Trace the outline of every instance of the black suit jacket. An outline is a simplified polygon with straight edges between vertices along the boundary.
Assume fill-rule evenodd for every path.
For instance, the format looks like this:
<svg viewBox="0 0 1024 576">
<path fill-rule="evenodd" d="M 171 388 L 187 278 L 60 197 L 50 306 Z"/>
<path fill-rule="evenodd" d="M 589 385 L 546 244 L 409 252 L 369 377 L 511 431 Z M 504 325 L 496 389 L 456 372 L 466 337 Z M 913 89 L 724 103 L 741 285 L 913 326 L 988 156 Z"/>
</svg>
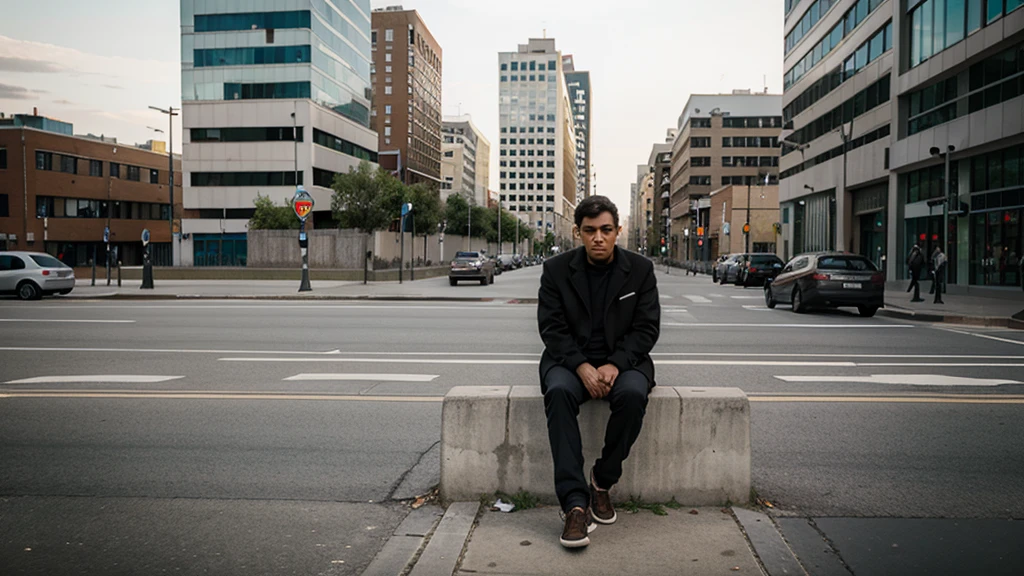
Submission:
<svg viewBox="0 0 1024 576">
<path fill-rule="evenodd" d="M 580 247 L 544 261 L 539 293 L 538 314 L 539 333 L 545 345 L 540 365 L 541 382 L 552 367 L 562 365 L 574 372 L 586 359 L 582 351 L 591 335 L 591 318 L 598 314 L 605 314 L 605 335 L 610 353 L 608 360 L 622 372 L 632 369 L 642 372 L 654 385 L 654 366 L 649 354 L 658 339 L 660 330 L 660 305 L 653 264 L 645 257 L 615 247 L 613 266 L 608 288 L 608 302 L 606 310 L 594 310 L 599 304 L 591 303 L 586 267 L 586 248 Z"/>
</svg>

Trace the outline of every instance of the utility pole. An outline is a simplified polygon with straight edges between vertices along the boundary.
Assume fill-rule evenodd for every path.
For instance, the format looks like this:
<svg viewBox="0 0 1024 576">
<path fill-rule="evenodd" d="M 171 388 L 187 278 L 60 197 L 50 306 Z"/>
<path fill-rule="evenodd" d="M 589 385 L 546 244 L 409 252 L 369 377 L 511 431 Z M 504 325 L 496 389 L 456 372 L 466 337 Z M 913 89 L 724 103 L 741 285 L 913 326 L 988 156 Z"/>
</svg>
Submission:
<svg viewBox="0 0 1024 576">
<path fill-rule="evenodd" d="M 747 195 L 746 218 L 744 229 L 745 241 L 745 253 L 750 253 L 750 242 L 751 230 L 750 226 L 751 208 L 750 204 L 751 202 L 751 183 L 752 177 L 748 176 L 747 179 Z"/>
<path fill-rule="evenodd" d="M 169 168 L 169 213 L 168 217 L 169 229 L 169 233 L 173 239 L 173 220 L 174 204 L 173 200 L 174 192 L 173 148 L 173 117 L 178 115 L 179 109 L 170 106 L 166 109 L 162 109 L 158 107 L 149 106 L 149 108 L 168 115 L 169 126 L 168 131 L 168 136 L 169 142 L 168 146 Z"/>
</svg>

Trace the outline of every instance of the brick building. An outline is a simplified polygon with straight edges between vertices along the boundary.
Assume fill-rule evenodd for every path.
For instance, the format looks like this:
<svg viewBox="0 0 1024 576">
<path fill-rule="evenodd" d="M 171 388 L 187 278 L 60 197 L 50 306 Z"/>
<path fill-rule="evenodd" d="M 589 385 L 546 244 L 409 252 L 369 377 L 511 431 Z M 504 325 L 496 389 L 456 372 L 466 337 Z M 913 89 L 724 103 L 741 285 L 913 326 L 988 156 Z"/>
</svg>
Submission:
<svg viewBox="0 0 1024 576">
<path fill-rule="evenodd" d="M 103 240 L 105 226 L 110 228 L 110 248 L 115 249 L 124 265 L 142 265 L 141 232 L 150 229 L 155 265 L 172 265 L 171 207 L 168 186 L 168 156 L 117 143 L 111 139 L 71 136 L 71 124 L 47 119 L 48 124 L 34 121 L 43 117 L 25 115 L 0 119 L 0 249 L 48 252 L 71 266 L 87 266 L 95 253 L 98 265 L 106 264 L 106 247 Z M 181 213 L 180 159 L 175 157 L 174 224 L 176 230 Z M 60 131 L 50 131 L 55 124 Z"/>
</svg>

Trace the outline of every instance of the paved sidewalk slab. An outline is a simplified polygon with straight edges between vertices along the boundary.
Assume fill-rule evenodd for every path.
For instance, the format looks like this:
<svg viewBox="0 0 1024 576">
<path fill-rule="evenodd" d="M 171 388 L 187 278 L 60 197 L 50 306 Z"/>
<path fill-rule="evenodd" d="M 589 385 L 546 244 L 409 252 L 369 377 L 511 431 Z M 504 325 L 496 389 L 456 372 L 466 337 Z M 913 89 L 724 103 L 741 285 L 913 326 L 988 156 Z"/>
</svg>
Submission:
<svg viewBox="0 0 1024 576">
<path fill-rule="evenodd" d="M 426 547 L 410 573 L 410 576 L 450 576 L 454 571 L 467 539 L 480 506 L 480 502 L 457 502 L 450 505 L 431 537 Z"/>
<path fill-rule="evenodd" d="M 667 516 L 658 516 L 645 510 L 632 514 L 620 510 L 615 525 L 597 527 L 591 534 L 590 547 L 573 551 L 563 548 L 558 541 L 562 526 L 556 507 L 544 507 L 515 513 L 484 512 L 472 534 L 459 574 L 516 575 L 568 574 L 607 575 L 641 574 L 649 576 L 686 574 L 695 576 L 733 574 L 759 576 L 762 572 L 734 518 L 718 508 L 699 508 L 696 515 L 690 514 L 689 509 L 667 510 Z"/>
</svg>

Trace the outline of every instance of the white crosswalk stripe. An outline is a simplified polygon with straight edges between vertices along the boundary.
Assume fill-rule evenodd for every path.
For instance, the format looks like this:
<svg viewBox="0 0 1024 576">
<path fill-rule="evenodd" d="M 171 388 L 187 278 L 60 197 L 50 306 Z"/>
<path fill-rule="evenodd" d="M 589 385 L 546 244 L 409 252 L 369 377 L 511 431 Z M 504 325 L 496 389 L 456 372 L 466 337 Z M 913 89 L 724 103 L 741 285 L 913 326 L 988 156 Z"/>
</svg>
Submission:
<svg viewBox="0 0 1024 576">
<path fill-rule="evenodd" d="M 704 304 L 711 303 L 711 300 L 703 296 L 695 295 L 683 295 L 683 297 L 688 299 L 692 302 L 698 304 Z"/>
<path fill-rule="evenodd" d="M 422 374 L 373 373 L 302 373 L 290 377 L 284 378 L 284 381 L 359 381 L 382 382 L 430 382 L 438 378 L 438 375 Z"/>
<path fill-rule="evenodd" d="M 42 376 L 8 381 L 4 384 L 72 383 L 157 383 L 184 378 L 184 376 L 142 375 L 55 375 L 53 376 Z"/>
</svg>

